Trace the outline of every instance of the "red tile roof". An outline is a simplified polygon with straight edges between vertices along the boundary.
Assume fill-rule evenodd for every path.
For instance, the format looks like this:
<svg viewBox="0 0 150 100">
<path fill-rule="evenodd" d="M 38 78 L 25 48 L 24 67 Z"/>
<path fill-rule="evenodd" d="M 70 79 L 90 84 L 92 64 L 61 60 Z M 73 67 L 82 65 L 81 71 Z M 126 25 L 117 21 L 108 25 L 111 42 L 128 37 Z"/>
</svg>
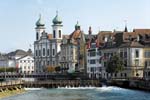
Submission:
<svg viewBox="0 0 150 100">
<path fill-rule="evenodd" d="M 133 32 L 140 33 L 150 33 L 150 29 L 134 29 Z"/>
<path fill-rule="evenodd" d="M 82 30 L 75 30 L 72 34 L 71 32 L 70 38 L 76 39 L 80 37 L 81 31 Z"/>
</svg>

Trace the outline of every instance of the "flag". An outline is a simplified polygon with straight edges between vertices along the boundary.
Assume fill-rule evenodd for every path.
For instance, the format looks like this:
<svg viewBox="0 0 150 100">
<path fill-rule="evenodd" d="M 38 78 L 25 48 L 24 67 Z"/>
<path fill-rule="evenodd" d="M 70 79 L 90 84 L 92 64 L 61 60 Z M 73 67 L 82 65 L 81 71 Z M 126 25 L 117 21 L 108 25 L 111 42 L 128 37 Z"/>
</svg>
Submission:
<svg viewBox="0 0 150 100">
<path fill-rule="evenodd" d="M 101 56 L 100 59 L 101 60 L 106 60 L 106 57 L 105 56 Z"/>
<path fill-rule="evenodd" d="M 98 39 L 95 40 L 96 46 L 97 47 L 99 47 Z"/>
<path fill-rule="evenodd" d="M 88 50 L 91 46 L 91 44 L 89 40 L 87 44 L 87 48 Z"/>
<path fill-rule="evenodd" d="M 20 67 L 19 66 L 18 62 L 16 65 L 16 68 Z"/>
</svg>

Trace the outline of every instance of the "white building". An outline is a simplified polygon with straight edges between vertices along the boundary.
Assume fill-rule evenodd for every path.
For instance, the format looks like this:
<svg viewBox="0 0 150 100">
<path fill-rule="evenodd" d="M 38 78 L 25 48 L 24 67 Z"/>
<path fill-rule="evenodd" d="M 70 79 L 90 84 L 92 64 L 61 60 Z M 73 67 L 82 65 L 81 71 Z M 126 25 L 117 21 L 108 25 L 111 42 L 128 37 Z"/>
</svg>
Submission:
<svg viewBox="0 0 150 100">
<path fill-rule="evenodd" d="M 49 66 L 54 67 L 58 66 L 57 60 L 59 56 L 60 48 L 62 37 L 62 27 L 63 27 L 61 18 L 57 15 L 59 14 L 57 13 L 53 20 L 52 30 L 52 34 L 47 34 L 45 31 L 45 25 L 42 20 L 41 15 L 38 21 L 36 23 L 36 41 L 34 43 L 34 51 L 35 65 L 35 69 L 37 73 L 44 72 L 46 72 L 47 67 Z"/>
<path fill-rule="evenodd" d="M 1 53 L 0 58 L 0 67 L 8 67 L 6 68 L 11 67 L 12 69 L 12 67 L 16 69 L 17 71 L 15 72 L 24 73 L 30 73 L 34 72 L 34 60 L 33 58 L 31 49 L 30 48 L 27 52 L 23 50 L 17 49 L 19 50 L 14 51 L 4 55 L 4 54 L 2 55 Z"/>
<path fill-rule="evenodd" d="M 101 55 L 101 51 L 99 51 L 97 44 L 95 41 L 97 39 L 92 39 L 89 43 L 87 51 L 87 73 L 89 78 L 97 78 L 97 79 L 101 78 L 101 67 L 102 69 L 101 63 L 101 59 L 100 61 Z"/>
<path fill-rule="evenodd" d="M 61 70 L 65 72 L 66 71 L 70 73 L 76 72 L 75 71 L 75 69 L 77 65 L 78 61 L 76 60 L 78 60 L 77 55 L 77 45 L 74 41 L 74 39 L 69 39 L 63 38 L 61 46 L 61 50 L 60 54 L 61 52 L 60 57 L 61 57 L 60 62 L 61 68 L 64 70 Z"/>
<path fill-rule="evenodd" d="M 15 59 L 10 58 L 6 55 L 8 54 L 0 54 L 0 67 L 16 67 L 15 64 Z"/>
<path fill-rule="evenodd" d="M 137 42 L 131 41 L 133 42 L 128 43 L 124 43 L 118 47 L 117 47 L 114 45 L 110 46 L 109 44 L 107 47 L 107 45 L 103 48 L 101 49 L 102 55 L 104 59 L 102 61 L 102 78 L 111 78 L 109 77 L 116 78 L 124 78 L 139 77 L 143 77 L 143 71 L 144 65 L 143 58 L 144 60 L 143 51 L 143 45 L 142 45 Z M 119 57 L 123 60 L 124 64 L 124 70 L 118 73 L 114 73 L 110 74 L 107 73 L 106 70 L 107 63 L 108 61 L 113 55 L 119 55 Z"/>
<path fill-rule="evenodd" d="M 33 73 L 35 68 L 34 67 L 34 60 L 32 55 L 26 55 L 22 57 L 17 59 L 16 61 L 17 69 L 18 67 L 18 72 L 21 73 L 29 74 Z"/>
</svg>

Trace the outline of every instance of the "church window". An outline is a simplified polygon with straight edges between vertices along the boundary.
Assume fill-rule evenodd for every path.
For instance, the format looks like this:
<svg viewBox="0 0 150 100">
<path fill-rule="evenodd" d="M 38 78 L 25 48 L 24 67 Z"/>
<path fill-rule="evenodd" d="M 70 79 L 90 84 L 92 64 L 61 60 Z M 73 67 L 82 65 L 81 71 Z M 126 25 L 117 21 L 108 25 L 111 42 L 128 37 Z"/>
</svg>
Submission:
<svg viewBox="0 0 150 100">
<path fill-rule="evenodd" d="M 41 56 L 41 50 L 39 50 L 39 56 Z"/>
<path fill-rule="evenodd" d="M 49 57 L 49 49 L 47 49 L 47 54 Z"/>
<path fill-rule="evenodd" d="M 45 48 L 43 48 L 43 56 L 45 56 Z"/>
<path fill-rule="evenodd" d="M 36 40 L 38 40 L 39 36 L 37 32 L 36 35 Z"/>
<path fill-rule="evenodd" d="M 61 38 L 61 30 L 59 30 L 59 38 Z"/>
<path fill-rule="evenodd" d="M 38 53 L 36 49 L 36 56 L 38 56 Z"/>
<path fill-rule="evenodd" d="M 53 55 L 55 55 L 55 49 L 53 49 Z"/>
<path fill-rule="evenodd" d="M 53 32 L 53 38 L 56 38 L 56 34 L 54 29 Z"/>
</svg>

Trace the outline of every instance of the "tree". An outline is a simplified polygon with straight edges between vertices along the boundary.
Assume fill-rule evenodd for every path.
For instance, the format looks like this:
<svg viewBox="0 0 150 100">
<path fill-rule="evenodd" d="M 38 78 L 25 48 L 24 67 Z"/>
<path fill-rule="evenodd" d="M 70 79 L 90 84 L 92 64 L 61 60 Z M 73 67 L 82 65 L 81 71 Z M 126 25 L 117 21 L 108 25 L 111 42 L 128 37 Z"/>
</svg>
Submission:
<svg viewBox="0 0 150 100">
<path fill-rule="evenodd" d="M 57 72 L 61 71 L 61 70 L 60 66 L 56 66 L 58 67 L 55 67 L 55 71 Z"/>
<path fill-rule="evenodd" d="M 16 72 L 18 70 L 16 68 L 12 67 L 0 67 L 0 72 L 6 72 L 4 71 L 9 72 Z"/>
<path fill-rule="evenodd" d="M 54 72 L 55 71 L 55 67 L 51 66 L 49 66 L 46 68 L 47 72 Z"/>
<path fill-rule="evenodd" d="M 121 71 L 123 71 L 124 67 L 124 65 L 123 60 L 117 55 L 115 55 L 111 57 L 108 61 L 106 68 L 106 72 L 111 73 L 117 73 Z"/>
</svg>

